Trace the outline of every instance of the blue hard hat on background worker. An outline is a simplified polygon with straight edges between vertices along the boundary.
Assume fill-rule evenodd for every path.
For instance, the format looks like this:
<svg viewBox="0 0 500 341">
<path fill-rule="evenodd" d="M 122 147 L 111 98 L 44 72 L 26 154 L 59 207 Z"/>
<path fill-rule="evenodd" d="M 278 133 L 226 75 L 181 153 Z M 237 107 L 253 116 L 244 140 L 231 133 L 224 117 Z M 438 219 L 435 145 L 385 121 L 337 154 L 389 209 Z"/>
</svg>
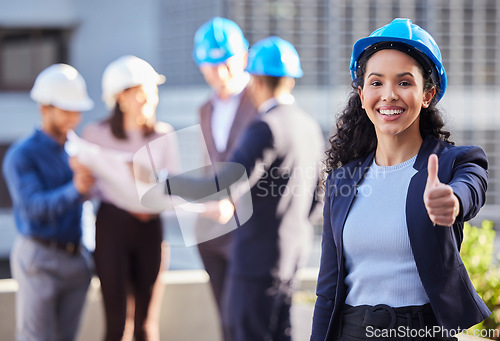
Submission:
<svg viewBox="0 0 500 341">
<path fill-rule="evenodd" d="M 250 49 L 246 71 L 254 75 L 264 75 L 278 77 L 284 77 L 299 78 L 303 76 L 303 72 L 301 66 L 299 56 L 294 46 L 289 42 L 276 36 L 271 36 L 255 43 Z"/>
<path fill-rule="evenodd" d="M 194 43 L 193 58 L 198 66 L 205 63 L 214 64 L 224 63 L 229 58 L 241 52 L 246 52 L 248 49 L 248 41 L 245 39 L 241 29 L 236 23 L 228 19 L 219 17 L 215 17 L 203 24 L 196 32 L 194 38 Z"/>
</svg>

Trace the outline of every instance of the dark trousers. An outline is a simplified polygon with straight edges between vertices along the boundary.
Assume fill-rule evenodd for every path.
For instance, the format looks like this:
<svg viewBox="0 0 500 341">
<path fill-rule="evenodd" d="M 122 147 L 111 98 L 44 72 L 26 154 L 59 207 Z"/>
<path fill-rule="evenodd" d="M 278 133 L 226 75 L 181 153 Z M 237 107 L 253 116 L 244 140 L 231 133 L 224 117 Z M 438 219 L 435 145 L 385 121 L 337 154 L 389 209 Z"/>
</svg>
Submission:
<svg viewBox="0 0 500 341">
<path fill-rule="evenodd" d="M 229 267 L 230 254 L 231 250 L 232 232 L 212 240 L 198 244 L 198 249 L 205 268 L 210 278 L 210 282 L 214 297 L 219 310 L 219 313 L 222 317 L 222 299 L 226 284 Z"/>
<path fill-rule="evenodd" d="M 292 294 L 292 281 L 284 282 L 270 278 L 246 278 L 230 275 L 226 294 L 224 298 L 225 312 L 223 319 L 226 338 L 231 341 L 291 341 L 291 330 L 290 313 Z"/>
<path fill-rule="evenodd" d="M 100 280 L 106 318 L 106 341 L 118 341 L 122 338 L 125 325 L 127 309 L 127 295 L 132 294 L 135 300 L 134 333 L 136 341 L 148 340 L 147 329 L 148 310 L 150 306 L 153 286 L 159 274 L 161 261 L 162 227 L 161 220 L 157 217 L 147 222 L 143 222 L 126 212 L 110 204 L 102 203 L 96 217 L 96 247 L 94 255 L 96 270 Z"/>
<path fill-rule="evenodd" d="M 198 249 L 206 271 L 210 278 L 210 284 L 218 310 L 224 341 L 230 341 L 229 336 L 225 335 L 225 330 L 223 326 L 223 316 L 225 315 L 224 306 L 222 302 L 225 295 L 228 277 L 230 258 L 233 236 L 233 232 L 231 232 L 214 239 L 198 244 Z M 214 226 L 214 222 L 202 219 L 198 219 L 196 227 L 198 230 L 207 231 Z"/>
<path fill-rule="evenodd" d="M 345 304 L 342 314 L 342 325 L 339 331 L 337 340 L 342 341 L 390 340 L 409 341 L 417 340 L 424 341 L 443 340 L 457 340 L 440 327 L 430 305 L 402 307 L 392 308 L 386 305 L 381 304 L 376 306 L 368 306 L 366 305 L 353 307 Z"/>
</svg>

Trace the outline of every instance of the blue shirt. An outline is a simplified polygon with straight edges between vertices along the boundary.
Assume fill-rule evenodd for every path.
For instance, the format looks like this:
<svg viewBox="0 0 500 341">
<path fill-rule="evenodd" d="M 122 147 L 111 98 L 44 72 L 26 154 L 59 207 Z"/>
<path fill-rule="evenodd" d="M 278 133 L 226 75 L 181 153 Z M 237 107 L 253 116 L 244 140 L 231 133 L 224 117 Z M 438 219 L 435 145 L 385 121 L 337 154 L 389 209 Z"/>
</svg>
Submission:
<svg viewBox="0 0 500 341">
<path fill-rule="evenodd" d="M 11 195 L 16 223 L 19 233 L 26 236 L 35 236 L 46 239 L 56 240 L 63 243 L 71 242 L 75 243 L 80 241 L 82 233 L 81 229 L 82 197 L 76 189 L 72 181 L 73 175 L 68 163 L 68 155 L 61 144 L 40 130 L 36 130 L 30 137 L 11 146 L 5 156 L 3 164 L 3 172 Z"/>
</svg>

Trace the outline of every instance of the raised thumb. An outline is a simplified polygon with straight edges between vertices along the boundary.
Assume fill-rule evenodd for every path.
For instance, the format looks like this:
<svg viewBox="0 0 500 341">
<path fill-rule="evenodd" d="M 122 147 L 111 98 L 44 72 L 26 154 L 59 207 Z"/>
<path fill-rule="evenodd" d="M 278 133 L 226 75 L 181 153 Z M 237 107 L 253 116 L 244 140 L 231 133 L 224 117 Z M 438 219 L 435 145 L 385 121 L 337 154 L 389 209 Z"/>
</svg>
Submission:
<svg viewBox="0 0 500 341">
<path fill-rule="evenodd" d="M 429 156 L 428 163 L 428 176 L 426 186 L 426 188 L 433 187 L 437 186 L 440 182 L 438 176 L 438 158 L 436 154 L 432 154 Z"/>
</svg>

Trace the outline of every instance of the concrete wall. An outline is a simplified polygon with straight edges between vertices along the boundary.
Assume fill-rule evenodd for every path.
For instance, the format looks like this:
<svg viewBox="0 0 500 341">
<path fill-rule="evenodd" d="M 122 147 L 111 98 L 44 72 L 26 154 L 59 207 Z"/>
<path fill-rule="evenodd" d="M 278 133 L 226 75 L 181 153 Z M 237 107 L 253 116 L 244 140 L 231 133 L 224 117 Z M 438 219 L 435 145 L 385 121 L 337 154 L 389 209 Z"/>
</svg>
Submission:
<svg viewBox="0 0 500 341">
<path fill-rule="evenodd" d="M 166 285 L 161 307 L 160 324 L 160 330 L 161 340 L 194 340 L 199 339 L 200 335 L 207 335 L 206 341 L 215 341 L 220 340 L 220 334 L 215 304 L 212 297 L 208 283 L 208 275 L 203 271 L 173 271 L 163 273 L 163 279 Z M 102 339 L 105 328 L 105 324 L 102 301 L 98 279 L 94 277 L 88 294 L 78 341 L 97 340 Z"/>
<path fill-rule="evenodd" d="M 221 341 L 221 336 L 216 308 L 208 281 L 208 276 L 204 270 L 195 270 L 193 271 L 167 271 L 163 274 L 162 279 L 166 285 L 163 299 L 161 303 L 160 330 L 160 340 L 185 341 L 201 340 L 206 341 Z M 77 341 L 102 340 L 105 326 L 99 280 L 94 278 L 89 289 L 83 314 L 81 327 Z M 17 289 L 17 283 L 13 279 L 0 280 L 0 330 L 1 340 L 6 341 L 15 340 L 15 293 Z M 312 321 L 312 313 L 313 307 L 311 303 L 298 303 L 293 306 L 292 316 L 294 327 L 294 340 L 299 341 L 308 340 Z M 317 269 L 304 269 L 299 276 L 302 290 L 314 290 L 317 273 Z"/>
<path fill-rule="evenodd" d="M 162 278 L 166 285 L 165 292 L 161 305 L 160 328 L 160 339 L 164 341 L 191 341 L 195 340 L 212 341 L 221 341 L 221 335 L 218 325 L 215 303 L 212 297 L 206 272 L 201 270 L 193 271 L 168 271 L 164 273 Z M 105 326 L 104 321 L 102 303 L 98 279 L 94 278 L 88 293 L 81 326 L 77 341 L 95 341 L 102 340 Z M 0 333 L 2 341 L 15 341 L 15 293 L 18 286 L 14 280 L 0 280 Z M 310 300 L 298 300 L 294 299 L 292 309 L 293 341 L 305 341 L 309 340 L 312 322 L 313 304 Z M 299 289 L 303 292 L 307 292 L 306 297 L 313 299 L 318 270 L 310 268 L 299 271 Z M 478 341 L 483 340 L 472 336 L 460 334 L 459 341 Z"/>
</svg>

